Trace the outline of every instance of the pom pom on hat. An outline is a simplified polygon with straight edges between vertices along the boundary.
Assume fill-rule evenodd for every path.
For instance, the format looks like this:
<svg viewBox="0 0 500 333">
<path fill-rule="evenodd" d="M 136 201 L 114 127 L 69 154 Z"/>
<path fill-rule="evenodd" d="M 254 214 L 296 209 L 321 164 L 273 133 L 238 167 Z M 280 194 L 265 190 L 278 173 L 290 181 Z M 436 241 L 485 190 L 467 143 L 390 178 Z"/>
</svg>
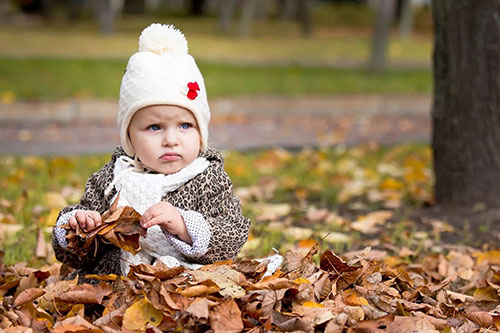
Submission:
<svg viewBox="0 0 500 333">
<path fill-rule="evenodd" d="M 186 39 L 182 32 L 174 27 L 173 25 L 167 25 L 155 23 L 149 26 L 143 30 L 139 38 L 139 52 L 147 51 L 159 54 L 166 52 L 172 52 L 182 54 L 188 54 L 188 44 Z"/>
</svg>

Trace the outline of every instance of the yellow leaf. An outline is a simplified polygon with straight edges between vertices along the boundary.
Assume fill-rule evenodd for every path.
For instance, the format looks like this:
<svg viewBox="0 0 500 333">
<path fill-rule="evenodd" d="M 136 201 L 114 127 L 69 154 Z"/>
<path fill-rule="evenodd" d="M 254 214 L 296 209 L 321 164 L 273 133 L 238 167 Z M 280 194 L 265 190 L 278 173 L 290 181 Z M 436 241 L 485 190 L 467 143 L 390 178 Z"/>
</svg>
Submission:
<svg viewBox="0 0 500 333">
<path fill-rule="evenodd" d="M 306 283 L 309 284 L 311 283 L 308 279 L 301 277 L 299 278 L 298 278 L 293 281 L 294 283 L 299 285 L 302 284 Z"/>
<path fill-rule="evenodd" d="M 500 251 L 487 251 L 489 252 L 484 252 L 482 253 L 478 252 L 473 255 L 478 258 L 477 259 L 477 264 L 480 265 L 484 263 L 488 264 L 493 265 L 493 264 L 500 265 Z"/>
<path fill-rule="evenodd" d="M 150 323 L 155 326 L 158 326 L 161 322 L 163 318 L 163 314 L 162 311 L 155 309 L 151 303 L 145 298 L 142 298 L 130 306 L 125 312 L 123 318 L 123 327 L 129 330 L 145 330 L 147 324 Z"/>
<path fill-rule="evenodd" d="M 56 223 L 60 210 L 60 209 L 51 208 L 48 215 L 47 216 L 45 221 L 45 225 L 50 226 L 54 226 Z"/>
<path fill-rule="evenodd" d="M 14 92 L 12 91 L 5 91 L 0 94 L 0 99 L 3 104 L 9 104 L 13 103 L 16 99 L 16 96 Z"/>
<path fill-rule="evenodd" d="M 473 295 L 476 300 L 479 301 L 499 301 L 500 299 L 497 290 L 492 287 L 485 287 L 481 288 L 477 288 L 474 292 Z"/>
<path fill-rule="evenodd" d="M 303 303 L 302 306 L 307 307 L 323 308 L 324 306 L 318 303 L 316 303 L 311 301 L 307 301 Z"/>
<path fill-rule="evenodd" d="M 55 192 L 47 192 L 44 197 L 44 201 L 45 205 L 52 209 L 55 209 L 59 210 L 67 206 L 67 203 L 63 196 L 59 193 Z"/>
<path fill-rule="evenodd" d="M 351 291 L 350 290 L 344 297 L 344 302 L 348 305 L 353 306 L 355 306 L 370 305 L 364 297 L 357 296 L 355 292 Z"/>
<path fill-rule="evenodd" d="M 297 246 L 300 248 L 312 248 L 316 243 L 316 241 L 314 239 L 310 238 L 308 239 L 304 239 L 299 242 Z"/>
<path fill-rule="evenodd" d="M 114 281 L 116 280 L 118 276 L 116 274 L 102 275 L 91 274 L 88 274 L 84 276 L 86 277 L 84 278 L 91 279 L 106 281 Z M 121 279 L 123 280 L 127 279 L 126 278 L 122 276 Z"/>
<path fill-rule="evenodd" d="M 66 318 L 69 318 L 77 315 L 84 316 L 84 305 L 82 304 L 75 304 L 71 309 L 66 316 Z"/>
<path fill-rule="evenodd" d="M 380 185 L 380 188 L 383 190 L 401 190 L 403 187 L 404 186 L 402 182 L 397 180 L 393 178 L 387 178 L 389 179 L 385 179 Z"/>
</svg>

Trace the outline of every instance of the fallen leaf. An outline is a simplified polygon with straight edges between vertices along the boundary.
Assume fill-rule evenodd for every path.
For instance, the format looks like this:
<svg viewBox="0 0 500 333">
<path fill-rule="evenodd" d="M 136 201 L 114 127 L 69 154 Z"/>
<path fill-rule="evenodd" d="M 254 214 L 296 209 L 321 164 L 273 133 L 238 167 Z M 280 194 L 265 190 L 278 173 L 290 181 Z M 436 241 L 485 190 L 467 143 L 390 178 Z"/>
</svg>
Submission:
<svg viewBox="0 0 500 333">
<path fill-rule="evenodd" d="M 390 211 L 381 210 L 383 211 L 377 211 L 370 213 L 365 216 L 360 218 L 356 221 L 350 224 L 353 230 L 359 231 L 365 234 L 373 234 L 378 232 L 379 230 L 376 226 L 383 224 L 390 218 L 393 216 L 393 213 Z"/>
<path fill-rule="evenodd" d="M 35 288 L 29 288 L 18 295 L 15 300 L 13 306 L 16 307 L 21 305 L 32 301 L 38 298 L 46 293 L 43 289 Z"/>
<path fill-rule="evenodd" d="M 232 300 L 228 300 L 230 301 L 225 301 L 218 305 L 214 306 L 210 312 L 209 317 L 211 328 L 216 332 L 239 332 L 244 329 L 243 323 L 241 319 L 241 312 L 236 303 Z"/>
<path fill-rule="evenodd" d="M 214 282 L 219 288 L 218 292 L 223 296 L 238 297 L 245 295 L 245 290 L 239 285 L 245 282 L 245 278 L 243 274 L 226 266 L 219 266 L 215 271 L 211 272 L 196 270 L 189 273 L 194 277 L 195 281 L 201 282 L 203 281 L 210 280 Z"/>
<path fill-rule="evenodd" d="M 82 333 L 102 333 L 103 330 L 93 325 L 79 315 L 69 318 L 65 319 L 59 323 L 54 326 L 53 333 L 63 333 L 67 332 Z"/>
<path fill-rule="evenodd" d="M 101 304 L 104 297 L 109 295 L 113 292 L 111 285 L 101 282 L 97 287 L 87 284 L 83 284 L 73 287 L 54 298 L 59 302 L 71 303 L 94 304 Z"/>
<path fill-rule="evenodd" d="M 478 252 L 473 254 L 477 259 L 477 264 L 480 265 L 485 264 L 494 265 L 492 264 L 500 265 L 500 251 L 489 251 L 487 252 Z"/>
<path fill-rule="evenodd" d="M 179 294 L 185 297 L 194 297 L 205 296 L 209 294 L 212 294 L 219 291 L 220 289 L 215 283 L 209 280 L 208 281 L 204 281 L 203 283 L 182 289 L 180 288 L 175 291 L 179 293 Z"/>
<path fill-rule="evenodd" d="M 48 255 L 47 246 L 43 232 L 43 230 L 42 229 L 38 229 L 37 243 L 35 251 L 35 256 L 39 258 L 47 258 Z"/>
<path fill-rule="evenodd" d="M 494 288 L 489 286 L 489 287 L 478 288 L 474 291 L 473 295 L 476 300 L 481 301 L 500 301 L 500 297 L 497 290 Z"/>
<path fill-rule="evenodd" d="M 210 307 L 211 307 L 217 304 L 217 303 L 209 300 L 205 298 L 196 298 L 186 309 L 185 311 L 193 315 L 198 318 L 201 318 L 208 319 L 209 315 L 209 311 Z"/>
<path fill-rule="evenodd" d="M 361 267 L 357 266 L 350 266 L 344 261 L 330 250 L 326 250 L 321 254 L 320 263 L 320 268 L 323 270 L 333 272 L 340 274 L 346 272 L 350 272 L 358 270 Z"/>
<path fill-rule="evenodd" d="M 123 317 L 123 328 L 130 330 L 144 330 L 149 322 L 151 324 L 154 326 L 158 326 L 161 322 L 163 318 L 162 311 L 155 309 L 153 305 L 145 298 L 141 298 L 125 310 Z"/>
</svg>

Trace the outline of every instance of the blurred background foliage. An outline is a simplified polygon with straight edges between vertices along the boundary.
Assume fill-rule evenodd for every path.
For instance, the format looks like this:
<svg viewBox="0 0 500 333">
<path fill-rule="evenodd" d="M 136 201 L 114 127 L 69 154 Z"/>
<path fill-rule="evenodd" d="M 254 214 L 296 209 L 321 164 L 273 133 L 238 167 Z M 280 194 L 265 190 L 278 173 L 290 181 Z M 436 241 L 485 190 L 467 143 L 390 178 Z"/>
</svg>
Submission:
<svg viewBox="0 0 500 333">
<path fill-rule="evenodd" d="M 45 100 L 67 98 L 116 98 L 122 73 L 129 55 L 137 51 L 137 39 L 141 30 L 152 22 L 171 23 L 181 28 L 188 38 L 191 53 L 200 65 L 212 96 L 251 95 L 257 94 L 310 95 L 364 93 L 429 93 L 431 89 L 430 56 L 432 41 L 431 13 L 425 2 L 405 0 L 362 1 L 262 0 L 191 1 L 85 0 L 3 0 L 0 8 L 0 94 L 21 99 Z M 388 30 L 381 34 L 377 32 L 377 22 L 388 19 Z M 391 6 L 391 16 L 379 18 L 379 13 L 387 3 Z M 223 19 L 227 8 L 233 6 L 229 18 Z M 106 3 L 115 9 L 107 11 Z M 411 10 L 402 11 L 406 4 Z"/>
</svg>

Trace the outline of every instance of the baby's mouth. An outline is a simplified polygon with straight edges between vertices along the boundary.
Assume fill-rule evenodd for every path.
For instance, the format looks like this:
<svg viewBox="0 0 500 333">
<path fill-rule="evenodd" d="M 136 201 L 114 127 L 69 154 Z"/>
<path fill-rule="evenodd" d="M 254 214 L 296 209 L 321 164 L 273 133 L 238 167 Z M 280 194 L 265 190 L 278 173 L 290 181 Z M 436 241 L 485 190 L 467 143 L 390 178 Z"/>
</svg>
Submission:
<svg viewBox="0 0 500 333">
<path fill-rule="evenodd" d="M 160 159 L 164 161 L 175 161 L 179 159 L 180 157 L 180 155 L 176 153 L 166 153 L 161 156 Z"/>
</svg>

